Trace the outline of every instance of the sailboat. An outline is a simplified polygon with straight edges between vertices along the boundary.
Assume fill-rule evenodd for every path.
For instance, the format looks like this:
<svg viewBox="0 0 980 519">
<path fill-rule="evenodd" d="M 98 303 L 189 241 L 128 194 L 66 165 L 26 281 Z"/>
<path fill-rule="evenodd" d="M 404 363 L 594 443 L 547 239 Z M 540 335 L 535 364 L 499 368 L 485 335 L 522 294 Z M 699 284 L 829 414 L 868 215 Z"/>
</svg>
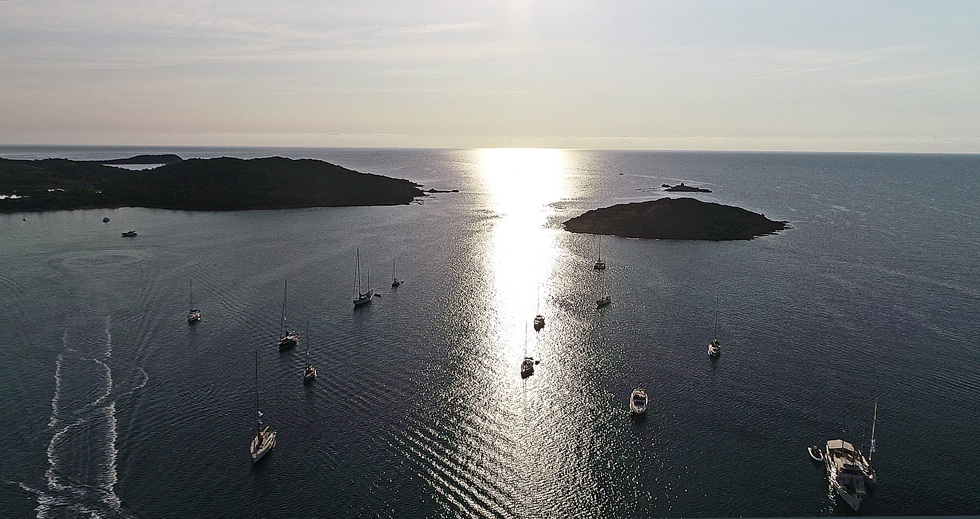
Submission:
<svg viewBox="0 0 980 519">
<path fill-rule="evenodd" d="M 720 353 L 721 345 L 721 341 L 717 338 L 718 316 L 718 301 L 716 297 L 715 335 L 715 338 L 708 344 L 707 348 L 707 352 L 709 357 L 716 358 Z"/>
<path fill-rule="evenodd" d="M 877 400 L 876 398 L 872 431 L 871 448 L 867 458 L 850 443 L 841 439 L 828 440 L 823 457 L 825 461 L 828 479 L 831 486 L 847 505 L 857 512 L 862 502 L 867 495 L 869 486 L 876 484 L 876 474 L 871 465 L 871 455 L 875 450 L 875 441 L 874 437 L 877 409 Z"/>
<path fill-rule="evenodd" d="M 594 270 L 602 270 L 606 269 L 606 263 L 602 260 L 601 255 L 601 236 L 599 236 L 598 241 L 598 258 L 594 266 Z"/>
<path fill-rule="evenodd" d="M 398 287 L 401 283 L 402 285 L 402 281 L 396 278 L 395 273 L 395 262 L 393 258 L 392 263 L 392 282 L 391 287 L 393 288 Z"/>
<path fill-rule="evenodd" d="M 304 384 L 311 382 L 317 377 L 317 370 L 316 366 L 312 361 L 310 355 L 310 351 L 312 340 L 309 331 L 309 320 L 307 320 L 307 335 L 308 345 L 306 353 L 307 365 L 304 371 L 304 377 L 303 375 Z"/>
<path fill-rule="evenodd" d="M 193 302 L 193 293 L 192 280 L 190 280 L 190 286 L 189 307 L 191 308 L 188 313 L 187 318 L 188 323 L 195 323 L 201 320 L 201 314 L 200 310 L 194 307 Z"/>
<path fill-rule="evenodd" d="M 287 295 L 288 289 L 288 280 L 284 285 L 284 295 L 282 315 L 279 336 L 278 347 L 280 351 L 296 346 L 299 342 L 299 338 L 297 333 L 284 328 L 286 321 Z"/>
<path fill-rule="evenodd" d="M 257 423 L 257 432 L 250 445 L 250 452 L 253 465 L 263 458 L 276 445 L 276 430 L 270 426 L 263 424 L 262 419 L 263 413 L 259 410 L 258 387 L 258 353 L 256 350 L 255 355 L 256 385 L 256 401 Z"/>
<path fill-rule="evenodd" d="M 537 331 L 541 330 L 545 325 L 545 318 L 541 315 L 539 311 L 540 295 L 540 284 L 538 285 L 537 308 L 537 314 L 534 319 L 533 322 L 534 329 Z"/>
<path fill-rule="evenodd" d="M 354 286 L 354 298 L 353 303 L 355 307 L 363 305 L 371 302 L 374 296 L 374 291 L 370 288 L 365 292 L 361 292 L 362 287 L 360 277 L 359 254 L 359 248 L 356 249 L 356 262 Z M 368 287 L 370 287 L 370 282 L 369 271 L 368 274 Z"/>
<path fill-rule="evenodd" d="M 607 306 L 611 304 L 611 299 L 610 295 L 606 294 L 601 296 L 596 300 L 597 308 L 601 308 Z M 601 281 L 601 276 L 597 284 L 599 288 L 599 293 L 601 294 L 604 292 L 603 285 Z"/>
<path fill-rule="evenodd" d="M 534 374 L 534 361 L 533 357 L 527 355 L 527 328 L 525 325 L 524 353 L 524 358 L 521 365 L 521 377 L 525 379 Z"/>
</svg>

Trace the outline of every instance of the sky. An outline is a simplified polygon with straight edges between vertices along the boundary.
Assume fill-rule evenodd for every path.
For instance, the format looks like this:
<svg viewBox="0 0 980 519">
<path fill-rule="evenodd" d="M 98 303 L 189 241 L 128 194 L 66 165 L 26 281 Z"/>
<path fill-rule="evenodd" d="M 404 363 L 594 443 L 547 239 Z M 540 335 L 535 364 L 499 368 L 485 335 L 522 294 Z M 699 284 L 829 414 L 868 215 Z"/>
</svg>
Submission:
<svg viewBox="0 0 980 519">
<path fill-rule="evenodd" d="M 980 1 L 790 1 L 450 0 L 182 0 L 0 0 L 0 144 L 390 147 L 525 147 L 621 149 L 980 152 Z"/>
</svg>

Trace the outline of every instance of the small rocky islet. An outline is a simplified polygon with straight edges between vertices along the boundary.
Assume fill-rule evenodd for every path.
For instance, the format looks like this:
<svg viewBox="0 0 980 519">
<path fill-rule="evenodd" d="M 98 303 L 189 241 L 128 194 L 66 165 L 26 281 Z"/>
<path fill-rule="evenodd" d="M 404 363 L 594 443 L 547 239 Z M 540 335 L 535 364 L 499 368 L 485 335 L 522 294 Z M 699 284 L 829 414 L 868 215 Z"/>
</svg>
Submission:
<svg viewBox="0 0 980 519">
<path fill-rule="evenodd" d="M 563 222 L 564 228 L 569 232 L 584 233 L 636 238 L 657 239 L 722 241 L 727 240 L 748 240 L 780 231 L 789 228 L 788 222 L 770 220 L 763 215 L 737 207 L 701 201 L 691 198 L 663 198 L 651 201 L 623 204 L 592 210 Z"/>
</svg>

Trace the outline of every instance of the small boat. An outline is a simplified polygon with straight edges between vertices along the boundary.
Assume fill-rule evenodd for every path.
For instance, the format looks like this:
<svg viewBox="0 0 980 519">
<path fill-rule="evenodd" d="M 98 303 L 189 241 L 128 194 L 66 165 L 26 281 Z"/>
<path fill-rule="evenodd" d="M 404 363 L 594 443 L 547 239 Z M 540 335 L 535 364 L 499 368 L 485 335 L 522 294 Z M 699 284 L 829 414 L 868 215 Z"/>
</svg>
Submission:
<svg viewBox="0 0 980 519">
<path fill-rule="evenodd" d="M 714 338 L 708 345 L 707 350 L 709 357 L 716 357 L 720 354 L 721 344 L 720 339 Z"/>
<path fill-rule="evenodd" d="M 395 262 L 393 258 L 392 265 L 393 263 L 392 274 L 393 272 L 391 287 L 394 288 L 400 286 L 401 283 L 402 285 L 402 280 L 397 279 L 395 275 Z"/>
<path fill-rule="evenodd" d="M 309 331 L 309 321 L 307 321 L 307 334 L 308 346 L 306 354 L 307 360 L 307 365 L 304 371 L 303 379 L 305 385 L 311 382 L 317 377 L 317 368 L 310 358 L 311 338 Z"/>
<path fill-rule="evenodd" d="M 601 235 L 598 240 L 598 258 L 594 265 L 594 270 L 605 270 L 606 266 L 605 262 L 601 259 Z"/>
<path fill-rule="evenodd" d="M 646 412 L 648 404 L 648 397 L 646 393 L 643 389 L 636 389 L 631 393 L 630 404 L 631 413 L 638 415 L 643 414 Z"/>
<path fill-rule="evenodd" d="M 368 288 L 367 292 L 361 292 L 362 289 L 359 263 L 359 248 L 356 249 L 356 262 L 354 286 L 354 296 L 353 303 L 355 307 L 369 303 L 373 300 L 374 294 L 373 289 Z M 370 287 L 370 283 L 369 270 L 368 273 L 368 287 Z"/>
<path fill-rule="evenodd" d="M 545 325 L 545 318 L 538 312 L 533 321 L 533 326 L 536 331 L 540 331 Z M 539 311 L 540 289 L 540 285 L 538 285 L 538 290 L 537 305 Z"/>
<path fill-rule="evenodd" d="M 272 450 L 276 443 L 276 430 L 269 425 L 263 425 L 262 419 L 263 413 L 259 410 L 258 387 L 258 371 L 257 350 L 255 354 L 256 376 L 256 401 L 257 423 L 257 432 L 250 444 L 250 453 L 253 466 Z"/>
<path fill-rule="evenodd" d="M 611 304 L 611 298 L 608 294 L 596 300 L 597 308 L 601 308 L 607 306 Z"/>
<path fill-rule="evenodd" d="M 190 282 L 190 290 L 189 303 L 190 309 L 187 318 L 188 323 L 195 323 L 201 321 L 201 314 L 200 310 L 194 307 L 193 302 L 193 296 L 192 279 Z"/>
<path fill-rule="evenodd" d="M 121 233 L 122 237 L 134 237 L 138 236 L 137 232 L 135 230 L 131 230 L 126 232 Z"/>
<path fill-rule="evenodd" d="M 824 462 L 824 455 L 822 451 L 819 446 L 809 446 L 807 450 L 811 458 L 815 461 L 820 462 Z"/>
<path fill-rule="evenodd" d="M 285 328 L 287 303 L 288 281 L 286 281 L 284 285 L 284 296 L 279 337 L 278 346 L 279 351 L 291 348 L 299 344 L 299 339 L 298 334 Z"/>
<path fill-rule="evenodd" d="M 109 217 L 105 217 L 101 220 L 105 223 L 110 221 L 110 218 Z"/>
<path fill-rule="evenodd" d="M 535 362 L 533 357 L 527 355 L 527 327 L 525 327 L 524 354 L 524 358 L 521 364 L 521 376 L 524 380 L 534 374 L 534 366 Z"/>
</svg>

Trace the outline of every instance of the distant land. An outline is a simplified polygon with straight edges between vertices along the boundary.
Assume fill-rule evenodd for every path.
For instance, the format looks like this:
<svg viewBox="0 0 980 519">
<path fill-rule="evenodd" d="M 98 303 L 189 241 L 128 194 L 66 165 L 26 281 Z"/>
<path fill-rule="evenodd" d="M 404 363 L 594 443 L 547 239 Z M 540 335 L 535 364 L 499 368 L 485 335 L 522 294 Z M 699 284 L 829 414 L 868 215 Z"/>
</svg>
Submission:
<svg viewBox="0 0 980 519">
<path fill-rule="evenodd" d="M 611 235 L 625 237 L 685 240 L 747 240 L 788 228 L 787 222 L 770 220 L 763 215 L 736 207 L 700 201 L 692 198 L 663 198 L 652 201 L 624 204 L 592 210 L 564 222 L 565 229 L 571 232 Z"/>
<path fill-rule="evenodd" d="M 320 160 L 274 157 L 253 159 L 221 158 L 183 160 L 177 155 L 143 155 L 112 161 L 76 161 L 65 159 L 19 160 L 0 159 L 0 206 L 0 212 L 14 212 L 123 207 L 143 207 L 169 209 L 212 211 L 410 204 L 417 197 L 426 196 L 419 185 L 406 180 L 358 172 Z M 166 164 L 153 169 L 131 170 L 110 166 L 105 164 L 161 164 Z"/>
</svg>

